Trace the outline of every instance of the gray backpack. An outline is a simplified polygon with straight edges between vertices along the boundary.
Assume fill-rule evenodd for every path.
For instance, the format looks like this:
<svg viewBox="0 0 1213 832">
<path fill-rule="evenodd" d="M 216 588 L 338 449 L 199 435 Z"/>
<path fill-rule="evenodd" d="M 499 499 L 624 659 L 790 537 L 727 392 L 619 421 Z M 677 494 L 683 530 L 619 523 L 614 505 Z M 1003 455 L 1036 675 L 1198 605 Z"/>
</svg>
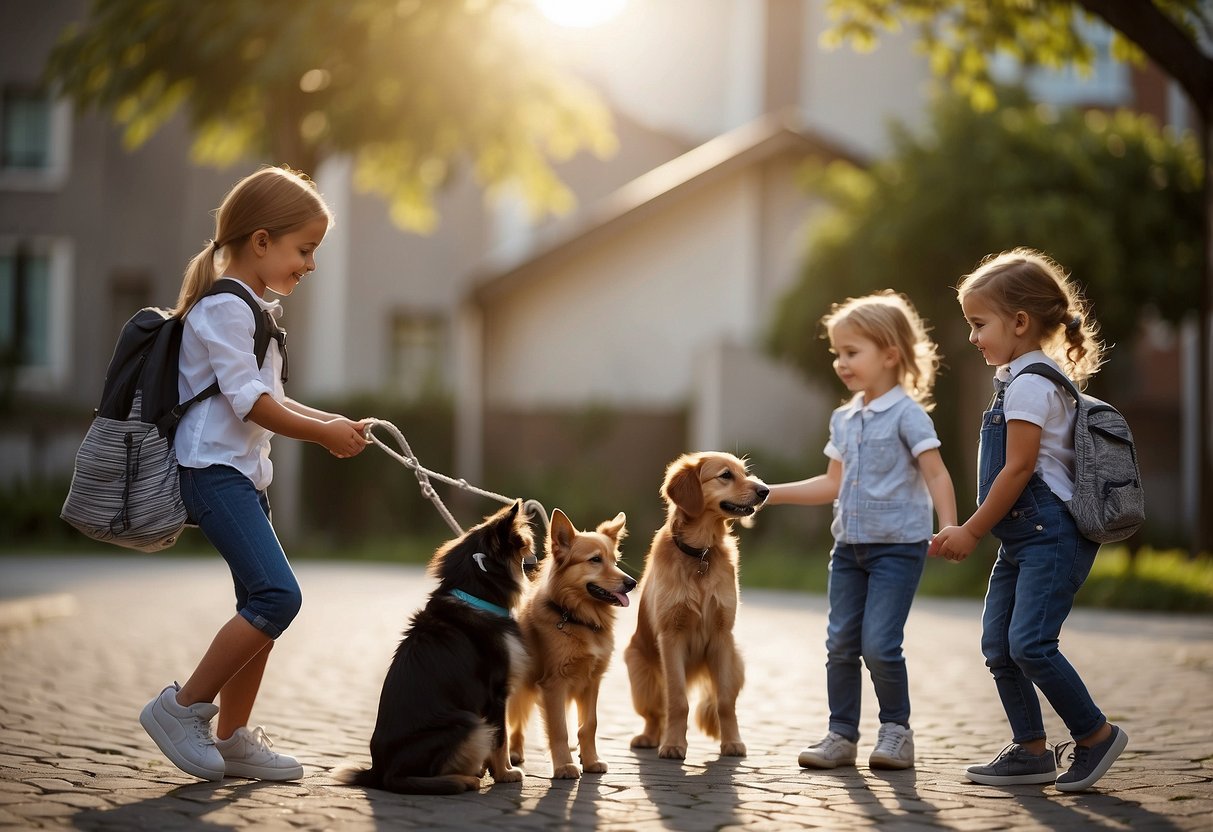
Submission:
<svg viewBox="0 0 1213 832">
<path fill-rule="evenodd" d="M 1067 505 L 1080 532 L 1086 537 L 1099 543 L 1121 542 L 1138 531 L 1145 519 L 1145 501 L 1132 433 L 1124 416 L 1110 404 L 1080 392 L 1070 379 L 1049 364 L 1035 363 L 1024 368 L 1021 372 L 1044 376 L 1068 390 L 1077 403 L 1074 431 L 1075 469 L 1074 495 Z"/>
</svg>

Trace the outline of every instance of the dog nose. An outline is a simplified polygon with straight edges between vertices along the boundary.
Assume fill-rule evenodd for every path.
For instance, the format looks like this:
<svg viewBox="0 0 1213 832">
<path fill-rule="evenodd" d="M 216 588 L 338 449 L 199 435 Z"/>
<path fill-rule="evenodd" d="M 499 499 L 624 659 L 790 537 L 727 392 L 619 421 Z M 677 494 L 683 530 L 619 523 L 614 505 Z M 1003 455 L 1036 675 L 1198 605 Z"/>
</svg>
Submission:
<svg viewBox="0 0 1213 832">
<path fill-rule="evenodd" d="M 629 592 L 634 589 L 637 584 L 636 580 L 629 576 L 625 575 L 624 582 L 624 593 Z"/>
<path fill-rule="evenodd" d="M 756 494 L 760 503 L 765 501 L 769 494 L 770 489 L 765 485 L 759 485 L 756 489 Z"/>
</svg>

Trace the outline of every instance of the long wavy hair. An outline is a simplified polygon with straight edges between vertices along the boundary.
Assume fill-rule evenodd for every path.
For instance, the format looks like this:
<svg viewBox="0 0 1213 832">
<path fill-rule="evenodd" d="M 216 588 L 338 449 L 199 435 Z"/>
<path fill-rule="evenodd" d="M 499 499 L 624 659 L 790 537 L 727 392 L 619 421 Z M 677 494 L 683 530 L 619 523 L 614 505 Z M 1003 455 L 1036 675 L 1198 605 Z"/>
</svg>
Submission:
<svg viewBox="0 0 1213 832">
<path fill-rule="evenodd" d="M 973 272 L 963 277 L 957 289 L 959 299 L 962 303 L 969 297 L 979 297 L 998 313 L 1008 319 L 1023 310 L 1040 329 L 1041 349 L 1058 363 L 1080 387 L 1104 364 L 1105 345 L 1098 337 L 1099 327 L 1080 288 L 1058 263 L 1047 255 L 1031 248 L 1019 247 L 984 259 Z"/>
<path fill-rule="evenodd" d="M 317 190 L 314 182 L 304 174 L 286 167 L 264 167 L 242 179 L 232 187 L 215 213 L 215 230 L 213 239 L 187 264 L 173 316 L 182 317 L 211 288 L 219 277 L 219 269 L 246 245 L 254 232 L 264 228 L 273 238 L 291 232 L 322 216 L 330 226 L 333 220 L 331 211 Z"/>
</svg>

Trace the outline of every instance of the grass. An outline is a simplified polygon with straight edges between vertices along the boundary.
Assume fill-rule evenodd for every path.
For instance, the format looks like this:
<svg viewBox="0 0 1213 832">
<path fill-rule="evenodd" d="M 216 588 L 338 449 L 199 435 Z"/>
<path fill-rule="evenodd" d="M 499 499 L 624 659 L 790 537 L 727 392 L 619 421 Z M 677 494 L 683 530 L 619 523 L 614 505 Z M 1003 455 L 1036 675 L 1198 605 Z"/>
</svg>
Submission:
<svg viewBox="0 0 1213 832">
<path fill-rule="evenodd" d="M 1100 552 L 1088 579 L 1076 597 L 1076 605 L 1100 608 L 1213 614 L 1213 558 L 1191 558 L 1184 552 L 1143 547 L 1133 557 L 1125 546 L 1105 546 Z M 796 555 L 790 548 L 765 545 L 747 548 L 742 567 L 743 586 L 774 588 L 825 593 L 828 574 L 828 557 L 825 551 L 808 555 Z M 918 593 L 925 596 L 982 598 L 994 553 L 980 550 L 960 564 L 934 559 L 928 559 Z"/>
</svg>

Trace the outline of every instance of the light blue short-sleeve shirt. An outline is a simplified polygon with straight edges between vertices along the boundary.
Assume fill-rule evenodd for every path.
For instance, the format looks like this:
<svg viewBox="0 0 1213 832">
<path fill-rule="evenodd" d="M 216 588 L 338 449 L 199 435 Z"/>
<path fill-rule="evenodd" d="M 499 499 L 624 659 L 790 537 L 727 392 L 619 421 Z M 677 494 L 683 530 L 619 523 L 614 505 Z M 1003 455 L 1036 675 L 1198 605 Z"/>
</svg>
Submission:
<svg viewBox="0 0 1213 832">
<path fill-rule="evenodd" d="M 830 421 L 830 438 L 825 450 L 827 457 L 842 462 L 842 478 L 838 497 L 835 501 L 831 532 L 836 542 L 847 544 L 870 543 L 910 543 L 928 540 L 933 532 L 933 506 L 927 486 L 916 461 L 920 453 L 941 446 L 930 415 L 899 386 L 866 404 L 862 393 L 834 411 Z"/>
</svg>

